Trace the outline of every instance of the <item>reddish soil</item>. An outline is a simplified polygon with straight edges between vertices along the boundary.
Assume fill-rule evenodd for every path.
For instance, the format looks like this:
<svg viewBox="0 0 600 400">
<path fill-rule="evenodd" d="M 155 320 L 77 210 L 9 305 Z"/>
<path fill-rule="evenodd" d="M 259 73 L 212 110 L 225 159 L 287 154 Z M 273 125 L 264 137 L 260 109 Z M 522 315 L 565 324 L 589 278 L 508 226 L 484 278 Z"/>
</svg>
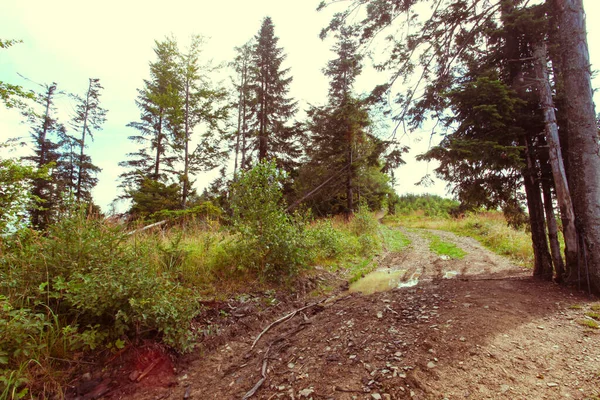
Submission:
<svg viewBox="0 0 600 400">
<path fill-rule="evenodd" d="M 195 352 L 176 361 L 173 368 L 168 357 L 141 381 L 113 386 L 105 397 L 146 400 L 165 399 L 462 399 L 598 399 L 600 395 L 600 335 L 598 331 L 582 325 L 581 321 L 592 321 L 585 314 L 599 305 L 598 300 L 581 292 L 531 278 L 530 272 L 510 264 L 507 260 L 484 249 L 474 239 L 457 237 L 445 232 L 432 232 L 464 249 L 468 254 L 461 260 L 447 260 L 430 252 L 427 240 L 416 230 L 406 232 L 413 244 L 404 252 L 382 256 L 381 271 L 402 270 L 400 283 L 418 279 L 418 285 L 369 294 L 349 293 L 336 277 L 324 271 L 305 282 L 304 290 L 291 294 L 264 294 L 237 298 L 228 303 L 214 303 L 199 320 L 195 329 L 214 332 L 202 341 Z M 292 311 L 319 301 L 323 301 L 268 329 L 252 350 L 252 345 L 258 334 L 273 322 Z M 307 295 L 317 284 L 340 286 L 325 298 Z M 116 373 L 128 378 L 133 363 L 123 361 L 124 369 Z M 266 379 L 253 395 L 244 397 L 262 378 L 262 369 Z"/>
</svg>

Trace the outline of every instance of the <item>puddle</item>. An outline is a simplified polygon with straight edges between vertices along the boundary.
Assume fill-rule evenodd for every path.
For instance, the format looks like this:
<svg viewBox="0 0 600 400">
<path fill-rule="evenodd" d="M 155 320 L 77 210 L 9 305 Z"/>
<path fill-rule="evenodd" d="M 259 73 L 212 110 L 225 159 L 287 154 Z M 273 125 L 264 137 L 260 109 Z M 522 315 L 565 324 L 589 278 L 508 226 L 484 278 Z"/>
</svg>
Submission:
<svg viewBox="0 0 600 400">
<path fill-rule="evenodd" d="M 372 294 L 372 293 L 390 290 L 397 287 L 406 287 L 399 284 L 405 284 L 408 282 L 401 282 L 401 278 L 406 272 L 406 270 L 385 270 L 383 271 L 374 271 L 350 285 L 349 290 L 351 292 L 360 292 L 364 294 Z"/>
<path fill-rule="evenodd" d="M 399 282 L 397 286 L 395 287 L 399 288 L 412 287 L 417 285 L 419 280 L 419 276 L 414 277 L 414 275 L 412 278 L 407 281 L 403 282 Z"/>
<path fill-rule="evenodd" d="M 451 279 L 456 277 L 459 273 L 456 271 L 446 271 L 443 276 L 443 279 Z"/>
</svg>

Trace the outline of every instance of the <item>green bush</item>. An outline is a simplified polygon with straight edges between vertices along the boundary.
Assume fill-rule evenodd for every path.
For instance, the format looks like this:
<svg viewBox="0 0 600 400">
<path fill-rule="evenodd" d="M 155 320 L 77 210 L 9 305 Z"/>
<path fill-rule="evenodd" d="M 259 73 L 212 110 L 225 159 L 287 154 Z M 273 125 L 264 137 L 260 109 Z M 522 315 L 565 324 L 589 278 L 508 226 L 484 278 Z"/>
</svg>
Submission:
<svg viewBox="0 0 600 400">
<path fill-rule="evenodd" d="M 361 204 L 358 212 L 354 216 L 351 222 L 351 229 L 354 234 L 358 236 L 365 235 L 373 235 L 377 233 L 379 228 L 379 223 L 373 215 L 365 205 Z"/>
<path fill-rule="evenodd" d="M 107 226 L 103 221 L 86 217 L 84 212 L 76 212 L 63 219 L 43 234 L 30 230 L 23 230 L 0 241 L 0 363 L 4 364 L 5 370 L 0 380 L 5 382 L 4 387 L 0 384 L 0 390 L 5 390 L 8 381 L 15 382 L 14 374 L 24 362 L 29 365 L 31 360 L 41 362 L 53 356 L 69 359 L 76 350 L 120 343 L 127 337 L 132 340 L 157 333 L 165 343 L 180 351 L 189 350 L 191 346 L 190 321 L 197 314 L 198 306 L 191 291 L 183 287 L 144 256 L 145 246 L 130 245 L 121 229 Z"/>
<path fill-rule="evenodd" d="M 330 220 L 323 220 L 317 222 L 306 231 L 306 238 L 309 249 L 311 249 L 313 259 L 332 259 L 341 255 L 345 250 L 343 233 L 341 231 L 334 228 Z"/>
<path fill-rule="evenodd" d="M 227 250 L 236 256 L 237 269 L 247 269 L 255 272 L 262 278 L 273 280 L 279 280 L 297 273 L 300 268 L 306 264 L 308 260 L 304 237 L 304 224 L 298 219 L 286 213 L 281 191 L 284 173 L 276 168 L 275 164 L 271 162 L 262 162 L 252 169 L 243 173 L 238 181 L 233 184 L 233 194 L 231 203 L 233 211 L 233 231 L 239 235 L 237 241 L 228 241 Z"/>
</svg>

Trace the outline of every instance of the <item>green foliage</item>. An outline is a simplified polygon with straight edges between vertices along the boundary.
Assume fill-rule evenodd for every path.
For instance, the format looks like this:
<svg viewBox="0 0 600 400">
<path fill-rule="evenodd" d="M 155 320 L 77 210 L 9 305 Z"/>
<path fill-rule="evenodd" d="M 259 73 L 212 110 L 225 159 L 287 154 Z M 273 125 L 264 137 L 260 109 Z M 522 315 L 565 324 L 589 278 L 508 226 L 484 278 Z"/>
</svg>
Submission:
<svg viewBox="0 0 600 400">
<path fill-rule="evenodd" d="M 23 230 L 5 238 L 0 244 L 0 349 L 7 372 L 3 376 L 8 380 L 21 365 L 33 360 L 50 368 L 51 357 L 70 358 L 76 350 L 114 344 L 126 337 L 132 340 L 157 334 L 163 342 L 180 351 L 190 350 L 193 337 L 188 325 L 199 309 L 191 291 L 183 287 L 167 273 L 158 272 L 159 266 L 146 258 L 145 247 L 129 244 L 121 230 L 107 226 L 103 221 L 86 217 L 85 211 L 74 212 L 49 229 L 45 235 L 29 230 Z"/>
<path fill-rule="evenodd" d="M 298 141 L 298 129 L 287 125 L 289 120 L 293 117 L 297 110 L 297 103 L 289 95 L 289 87 L 293 79 L 289 74 L 289 69 L 281 68 L 286 56 L 282 48 L 278 46 L 279 37 L 275 36 L 274 25 L 270 17 L 265 17 L 254 40 L 249 71 L 249 84 L 252 91 L 249 124 L 250 130 L 256 132 L 258 155 L 259 161 L 264 161 L 268 158 L 275 157 L 278 166 L 283 167 L 286 171 L 290 171 L 296 166 L 298 157 L 302 154 Z"/>
<path fill-rule="evenodd" d="M 449 257 L 453 259 L 462 259 L 467 253 L 463 250 L 452 243 L 444 241 L 438 236 L 433 234 L 428 234 L 427 237 L 430 241 L 429 246 L 430 250 L 439 255 L 444 255 Z"/>
<path fill-rule="evenodd" d="M 210 201 L 205 201 L 197 205 L 181 210 L 172 210 L 164 209 L 156 212 L 150 215 L 150 219 L 158 221 L 163 220 L 178 220 L 187 223 L 191 221 L 203 221 L 209 224 L 217 222 L 222 218 L 223 210 L 215 205 Z"/>
<path fill-rule="evenodd" d="M 134 190 L 130 190 L 128 193 L 132 200 L 132 204 L 130 212 L 137 217 L 144 218 L 164 210 L 174 210 L 180 208 L 180 187 L 176 184 L 167 185 L 161 182 L 147 178 L 143 178 L 138 188 Z"/>
<path fill-rule="evenodd" d="M 403 250 L 411 243 L 409 239 L 399 230 L 390 228 L 384 225 L 381 225 L 380 228 L 386 250 L 392 252 L 399 252 Z"/>
<path fill-rule="evenodd" d="M 378 222 L 369 211 L 366 205 L 362 204 L 359 208 L 359 212 L 355 213 L 354 217 L 351 222 L 351 228 L 352 232 L 358 236 L 367 235 L 375 235 L 378 231 Z"/>
<path fill-rule="evenodd" d="M 596 312 L 587 312 L 585 315 L 595 320 L 600 320 L 600 313 Z"/>
<path fill-rule="evenodd" d="M 24 109 L 27 107 L 24 100 L 33 100 L 35 97 L 32 92 L 27 92 L 20 86 L 0 81 L 0 101 L 8 108 L 17 108 Z M 19 40 L 12 40 L 0 39 L 0 49 L 6 49 L 22 41 Z"/>
<path fill-rule="evenodd" d="M 5 233 L 9 230 L 15 230 L 27 226 L 29 221 L 27 210 L 36 207 L 35 203 L 37 199 L 31 192 L 31 188 L 32 184 L 35 179 L 43 179 L 47 177 L 47 168 L 38 169 L 32 166 L 28 166 L 12 159 L 0 159 L 0 205 L 0 233 Z M 6 151 L 7 145 L 0 145 L 0 150 Z"/>
<path fill-rule="evenodd" d="M 395 201 L 395 213 L 403 215 L 407 215 L 412 213 L 419 212 L 428 217 L 436 217 L 449 218 L 453 212 L 455 210 L 459 207 L 459 203 L 454 200 L 440 197 L 440 196 L 428 194 L 419 195 L 411 194 L 407 194 L 398 197 Z"/>
<path fill-rule="evenodd" d="M 595 321 L 594 320 L 584 319 L 586 320 L 582 320 L 576 321 L 581 325 L 587 327 L 591 329 L 600 329 L 600 328 L 599 324 Z"/>
<path fill-rule="evenodd" d="M 334 228 L 331 220 L 320 220 L 307 229 L 307 237 L 308 247 L 313 253 L 312 258 L 316 260 L 335 259 L 343 255 L 348 249 L 348 236 L 338 229 Z"/>
<path fill-rule="evenodd" d="M 243 172 L 238 181 L 233 184 L 232 190 L 233 228 L 239 235 L 236 241 L 229 242 L 228 249 L 237 262 L 237 268 L 252 270 L 263 278 L 276 280 L 295 274 L 307 261 L 306 252 L 304 248 L 304 232 L 303 225 L 299 220 L 285 213 L 282 195 L 282 183 L 285 176 L 283 172 L 277 168 L 273 162 L 261 162 L 251 170 Z"/>
</svg>

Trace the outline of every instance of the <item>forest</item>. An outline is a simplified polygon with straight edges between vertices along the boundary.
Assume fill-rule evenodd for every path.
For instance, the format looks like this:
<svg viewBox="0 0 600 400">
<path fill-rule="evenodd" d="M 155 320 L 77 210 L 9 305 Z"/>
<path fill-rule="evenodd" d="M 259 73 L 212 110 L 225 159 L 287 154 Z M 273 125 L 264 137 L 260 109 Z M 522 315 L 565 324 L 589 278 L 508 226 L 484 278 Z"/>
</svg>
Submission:
<svg viewBox="0 0 600 400">
<path fill-rule="evenodd" d="M 80 385 L 66 384 L 87 363 L 105 361 L 151 342 L 174 355 L 192 352 L 220 330 L 206 316 L 218 302 L 221 318 L 233 318 L 249 293 L 262 292 L 265 310 L 281 301 L 272 293 L 332 294 L 335 287 L 318 273 L 344 278 L 346 288 L 390 263 L 390 256 L 427 240 L 429 253 L 456 264 L 469 253 L 459 249 L 461 241 L 430 231 L 414 236 L 414 229 L 437 229 L 473 237 L 488 249 L 511 260 L 539 281 L 600 295 L 600 117 L 595 114 L 583 0 L 347 0 L 341 9 L 335 0 L 325 0 L 315 12 L 325 13 L 336 7 L 320 36 L 333 42 L 332 57 L 321 69 L 329 82 L 326 103 L 301 109 L 289 92 L 294 70 L 286 67 L 286 50 L 280 45 L 275 20 L 264 16 L 255 35 L 235 48 L 235 58 L 222 65 L 204 57 L 205 37 L 195 34 L 185 44 L 173 35 L 156 39 L 146 78 L 140 81 L 134 101 L 140 114 L 128 124 L 135 149 L 119 162 L 119 197 L 129 205 L 126 213 L 112 215 L 95 203 L 92 193 L 100 172 L 89 152 L 112 112 L 102 106 L 105 90 L 100 79 L 91 77 L 80 93 L 70 95 L 72 110 L 59 110 L 55 96 L 65 94 L 56 83 L 41 84 L 34 90 L 0 80 L 0 101 L 6 109 L 19 110 L 31 136 L 0 143 L 0 399 L 37 398 L 100 398 L 114 382 L 98 378 L 102 394 L 78 397 Z M 435 162 L 434 176 L 447 182 L 453 199 L 397 194 L 394 189 L 408 150 L 399 137 L 430 124 L 441 140 L 416 159 Z M 365 93 L 357 92 L 355 82 L 367 66 L 388 77 Z M 199 193 L 196 183 L 200 176 L 216 169 L 220 175 Z M 0 38 L 0 56 L 22 44 L 18 38 Z M 421 273 L 404 274 L 401 282 L 415 282 L 429 274 L 424 266 Z M 163 362 L 155 361 L 131 380 L 138 382 Z M 244 398 L 252 397 L 266 379 L 266 355 L 261 380 Z M 598 314 L 591 310 L 589 329 L 597 329 Z M 11 155 L 26 146 L 26 156 Z M 227 83 L 216 77 L 226 73 Z M 444 274 L 456 275 L 448 266 Z"/>
</svg>

